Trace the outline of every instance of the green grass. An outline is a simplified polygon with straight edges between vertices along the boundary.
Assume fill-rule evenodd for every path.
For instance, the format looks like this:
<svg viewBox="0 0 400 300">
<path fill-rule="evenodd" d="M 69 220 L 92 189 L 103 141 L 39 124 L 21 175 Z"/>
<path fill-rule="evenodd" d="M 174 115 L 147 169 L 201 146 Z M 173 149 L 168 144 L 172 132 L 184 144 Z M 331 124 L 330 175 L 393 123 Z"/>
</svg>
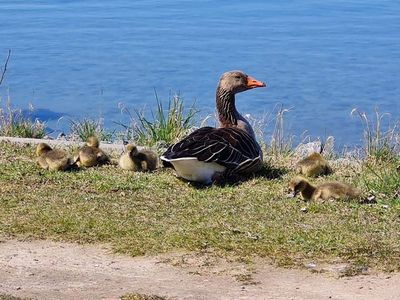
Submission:
<svg viewBox="0 0 400 300">
<path fill-rule="evenodd" d="M 195 118 L 198 112 L 193 103 L 187 111 L 183 104 L 183 100 L 180 96 L 175 94 L 169 99 L 167 108 L 165 109 L 162 102 L 156 92 L 155 95 L 157 108 L 151 111 L 151 118 L 145 117 L 145 111 L 135 110 L 134 115 L 125 107 L 120 107 L 122 113 L 128 114 L 130 124 L 126 125 L 119 123 L 118 124 L 124 127 L 126 132 L 125 138 L 129 140 L 133 139 L 138 145 L 154 146 L 158 143 L 163 143 L 167 145 L 175 142 L 187 134 L 191 130 L 193 129 Z"/>
<path fill-rule="evenodd" d="M 380 197 L 391 198 L 400 197 L 400 173 L 398 167 L 400 162 L 395 160 L 375 160 L 368 160 L 364 165 L 364 167 L 362 179 L 364 184 L 368 190 L 380 194 Z"/>
<path fill-rule="evenodd" d="M 151 295 L 135 293 L 128 293 L 130 294 L 123 295 L 121 298 L 121 300 L 166 300 L 167 298 L 155 295 Z"/>
<path fill-rule="evenodd" d="M 210 250 L 217 254 L 246 260 L 256 256 L 267 257 L 279 265 L 296 265 L 308 260 L 334 260 L 338 258 L 349 262 L 356 266 L 369 266 L 388 271 L 400 270 L 400 201 L 395 194 L 398 184 L 382 184 L 389 180 L 377 177 L 374 172 L 382 167 L 379 161 L 375 162 L 374 169 L 362 166 L 361 171 L 345 167 L 337 168 L 332 176 L 316 180 L 338 179 L 354 184 L 367 192 L 368 186 L 376 190 L 378 204 L 365 205 L 354 202 L 327 202 L 307 203 L 299 199 L 286 199 L 287 183 L 294 174 L 286 171 L 291 168 L 274 168 L 275 163 L 264 170 L 263 175 L 236 186 L 197 188 L 177 179 L 169 170 L 160 170 L 154 173 L 136 173 L 124 172 L 111 165 L 71 172 L 51 172 L 40 169 L 32 161 L 34 149 L 30 147 L 17 147 L 1 142 L 0 150 L 0 237 L 25 237 L 87 243 L 110 243 L 115 251 L 132 255 L 154 254 L 178 250 L 195 251 Z M 392 183 L 398 180 L 398 173 L 387 172 Z M 399 161 L 385 162 L 393 171 Z M 306 213 L 302 208 L 307 207 Z"/>
<path fill-rule="evenodd" d="M 109 141 L 112 139 L 113 133 L 107 131 L 103 126 L 102 119 L 96 119 L 98 120 L 87 118 L 81 119 L 69 119 L 70 125 L 70 135 L 73 139 L 77 139 L 81 141 L 86 142 L 89 137 L 94 136 L 98 137 L 100 141 Z"/>
<path fill-rule="evenodd" d="M 4 294 L 0 294 L 0 300 L 28 300 L 28 298 L 24 298 L 16 297 L 9 295 Z"/>
<path fill-rule="evenodd" d="M 46 124 L 38 120 L 32 120 L 21 111 L 23 110 L 19 109 L 13 108 L 9 99 L 3 106 L 0 100 L 0 136 L 18 137 L 31 138 L 43 138 L 46 133 Z M 30 111 L 33 111 L 33 107 L 30 107 Z"/>
</svg>

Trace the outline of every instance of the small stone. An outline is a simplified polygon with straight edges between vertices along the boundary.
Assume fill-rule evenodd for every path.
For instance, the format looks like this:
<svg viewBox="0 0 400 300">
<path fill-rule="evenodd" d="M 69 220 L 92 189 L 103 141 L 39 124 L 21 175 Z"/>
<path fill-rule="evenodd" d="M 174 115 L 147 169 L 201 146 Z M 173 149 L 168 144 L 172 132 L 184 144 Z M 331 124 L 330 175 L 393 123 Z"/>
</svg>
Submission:
<svg viewBox="0 0 400 300">
<path fill-rule="evenodd" d="M 307 207 L 303 207 L 299 210 L 302 210 L 300 211 L 305 213 L 308 212 L 308 208 Z"/>
<path fill-rule="evenodd" d="M 308 268 L 309 268 L 313 269 L 317 267 L 316 263 L 312 262 L 309 263 L 305 266 Z"/>
</svg>

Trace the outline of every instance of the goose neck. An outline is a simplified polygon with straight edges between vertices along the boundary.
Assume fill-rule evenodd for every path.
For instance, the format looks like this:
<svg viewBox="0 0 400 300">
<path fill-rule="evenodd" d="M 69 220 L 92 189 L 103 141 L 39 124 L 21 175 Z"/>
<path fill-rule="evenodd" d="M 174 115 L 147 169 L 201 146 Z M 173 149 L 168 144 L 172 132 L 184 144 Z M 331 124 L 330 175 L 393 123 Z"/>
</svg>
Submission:
<svg viewBox="0 0 400 300">
<path fill-rule="evenodd" d="M 221 127 L 228 127 L 237 126 L 237 121 L 239 113 L 237 112 L 235 104 L 235 94 L 231 91 L 218 87 L 216 94 L 216 105 L 220 123 Z"/>
</svg>

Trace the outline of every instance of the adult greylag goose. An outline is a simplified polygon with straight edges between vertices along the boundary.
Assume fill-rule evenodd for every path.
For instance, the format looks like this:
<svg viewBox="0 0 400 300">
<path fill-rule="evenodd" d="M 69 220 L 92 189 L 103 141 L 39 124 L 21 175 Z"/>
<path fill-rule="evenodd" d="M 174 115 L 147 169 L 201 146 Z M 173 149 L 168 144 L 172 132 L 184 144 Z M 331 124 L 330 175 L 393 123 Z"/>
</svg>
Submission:
<svg viewBox="0 0 400 300">
<path fill-rule="evenodd" d="M 190 181 L 199 182 L 205 184 L 211 184 L 213 181 L 222 176 L 226 178 L 236 174 L 243 175 L 247 175 L 258 171 L 262 166 L 263 159 L 261 149 L 255 138 L 254 132 L 248 121 L 236 110 L 235 101 L 235 94 L 251 89 L 259 87 L 266 87 L 265 83 L 257 80 L 240 71 L 231 71 L 223 74 L 220 79 L 216 92 L 216 105 L 219 118 L 219 128 L 207 127 L 203 127 L 195 131 L 177 143 L 170 146 L 161 157 L 164 166 L 174 168 L 178 176 Z"/>
</svg>

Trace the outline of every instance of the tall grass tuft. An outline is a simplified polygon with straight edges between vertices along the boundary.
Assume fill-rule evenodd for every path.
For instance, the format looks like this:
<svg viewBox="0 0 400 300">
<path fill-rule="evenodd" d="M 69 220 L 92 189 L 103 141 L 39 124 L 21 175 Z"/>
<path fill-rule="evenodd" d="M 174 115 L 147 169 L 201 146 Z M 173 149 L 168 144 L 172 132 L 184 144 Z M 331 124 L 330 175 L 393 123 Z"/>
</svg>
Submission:
<svg viewBox="0 0 400 300">
<path fill-rule="evenodd" d="M 33 120 L 28 116 L 25 115 L 21 109 L 17 109 L 13 108 L 9 98 L 5 105 L 0 106 L 0 135 L 5 136 L 13 137 L 34 138 L 43 138 L 46 134 L 46 126 L 45 122 L 42 122 L 37 119 Z M 29 106 L 29 112 L 32 112 L 34 109 L 32 105 Z"/>
<path fill-rule="evenodd" d="M 364 184 L 370 192 L 377 195 L 380 198 L 393 199 L 399 201 L 400 199 L 400 176 L 399 167 L 391 162 L 379 162 L 378 164 L 376 160 L 372 161 L 370 160 L 364 165 L 364 169 L 361 174 L 361 178 Z"/>
<path fill-rule="evenodd" d="M 195 118 L 198 111 L 195 107 L 195 102 L 186 111 L 182 99 L 178 94 L 175 94 L 169 99 L 167 108 L 165 110 L 162 102 L 159 98 L 155 91 L 156 104 L 157 106 L 155 111 L 151 110 L 151 118 L 146 118 L 144 110 L 134 110 L 134 115 L 125 107 L 121 105 L 120 106 L 121 113 L 127 114 L 129 118 L 129 125 L 118 123 L 120 125 L 124 127 L 126 131 L 125 137 L 128 139 L 132 139 L 141 145 L 154 146 L 159 143 L 172 144 L 190 132 L 194 126 Z"/>
<path fill-rule="evenodd" d="M 400 132 L 397 124 L 393 126 L 388 123 L 386 131 L 384 128 L 384 117 L 390 118 L 390 113 L 380 113 L 376 107 L 375 110 L 374 116 L 371 120 L 364 111 L 363 113 L 355 107 L 351 112 L 351 116 L 355 115 L 359 117 L 363 127 L 364 149 L 365 155 L 383 159 L 392 158 L 400 149 Z"/>
<path fill-rule="evenodd" d="M 112 139 L 113 133 L 109 132 L 104 128 L 102 119 L 100 118 L 96 120 L 88 118 L 82 119 L 69 119 L 70 125 L 70 134 L 73 139 L 82 141 L 86 141 L 91 136 L 95 136 L 103 141 L 109 141 Z"/>
<path fill-rule="evenodd" d="M 288 136 L 286 133 L 284 124 L 285 114 L 290 111 L 290 109 L 286 109 L 281 105 L 276 107 L 273 113 L 274 115 L 274 128 L 272 133 L 270 142 L 269 153 L 275 156 L 288 155 L 292 153 L 292 149 L 294 136 L 289 134 Z"/>
</svg>

